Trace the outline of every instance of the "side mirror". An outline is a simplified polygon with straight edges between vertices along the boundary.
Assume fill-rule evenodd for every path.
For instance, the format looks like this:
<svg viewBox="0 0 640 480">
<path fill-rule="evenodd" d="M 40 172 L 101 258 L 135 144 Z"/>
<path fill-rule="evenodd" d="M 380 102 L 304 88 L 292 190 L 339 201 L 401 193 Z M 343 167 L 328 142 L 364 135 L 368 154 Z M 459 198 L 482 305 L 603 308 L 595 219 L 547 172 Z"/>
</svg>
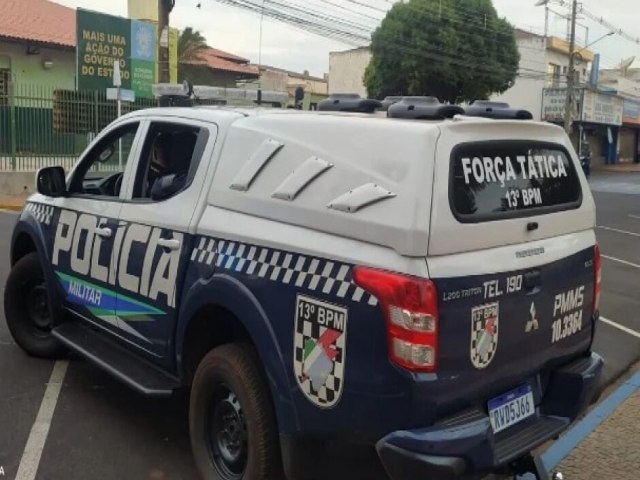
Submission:
<svg viewBox="0 0 640 480">
<path fill-rule="evenodd" d="M 63 168 L 59 166 L 53 167 L 46 167 L 39 170 L 36 175 L 36 187 L 38 192 L 43 195 L 50 197 L 61 197 L 67 194 L 65 172 Z"/>
</svg>

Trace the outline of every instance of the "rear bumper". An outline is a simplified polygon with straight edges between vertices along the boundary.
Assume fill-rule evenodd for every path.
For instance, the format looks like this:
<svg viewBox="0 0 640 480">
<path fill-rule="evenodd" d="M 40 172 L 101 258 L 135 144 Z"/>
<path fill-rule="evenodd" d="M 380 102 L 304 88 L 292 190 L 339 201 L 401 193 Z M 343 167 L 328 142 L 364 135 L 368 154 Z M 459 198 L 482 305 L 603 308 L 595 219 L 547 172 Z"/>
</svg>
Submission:
<svg viewBox="0 0 640 480">
<path fill-rule="evenodd" d="M 503 468 L 552 438 L 556 437 L 593 401 L 598 389 L 598 383 L 603 364 L 602 358 L 596 354 L 591 355 L 574 361 L 553 371 L 541 402 L 533 417 L 496 435 L 492 431 L 488 415 L 482 410 L 468 411 L 439 423 L 433 427 L 408 431 L 397 431 L 389 434 L 377 442 L 376 449 L 388 475 L 393 480 L 414 480 L 422 478 L 455 479 L 471 477 Z"/>
</svg>

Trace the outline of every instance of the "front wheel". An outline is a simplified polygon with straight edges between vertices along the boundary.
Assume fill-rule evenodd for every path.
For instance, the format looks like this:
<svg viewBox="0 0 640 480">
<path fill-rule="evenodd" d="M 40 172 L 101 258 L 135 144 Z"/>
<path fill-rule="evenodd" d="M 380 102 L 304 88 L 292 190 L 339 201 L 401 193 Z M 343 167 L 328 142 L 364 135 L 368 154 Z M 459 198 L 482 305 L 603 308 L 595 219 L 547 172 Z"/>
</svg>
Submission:
<svg viewBox="0 0 640 480">
<path fill-rule="evenodd" d="M 278 480 L 282 479 L 279 443 L 276 421 L 268 389 L 254 352 L 250 347 L 238 344 L 229 344 L 215 348 L 204 357 L 197 369 L 192 386 L 189 420 L 192 448 L 197 466 L 205 480 Z"/>
<path fill-rule="evenodd" d="M 30 355 L 45 358 L 58 358 L 64 354 L 64 347 L 51 335 L 52 323 L 52 316 L 48 294 L 42 269 L 37 253 L 32 252 L 18 260 L 12 269 L 7 280 L 4 297 L 4 306 L 7 325 L 12 336 L 18 345 Z"/>
</svg>

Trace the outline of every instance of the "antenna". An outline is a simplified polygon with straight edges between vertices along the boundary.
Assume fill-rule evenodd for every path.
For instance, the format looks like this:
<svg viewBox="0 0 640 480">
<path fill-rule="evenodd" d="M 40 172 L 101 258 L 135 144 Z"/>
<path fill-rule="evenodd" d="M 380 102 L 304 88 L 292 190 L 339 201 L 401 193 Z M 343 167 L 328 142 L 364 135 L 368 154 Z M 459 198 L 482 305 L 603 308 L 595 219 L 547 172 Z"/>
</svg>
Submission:
<svg viewBox="0 0 640 480">
<path fill-rule="evenodd" d="M 626 72 L 628 70 L 635 60 L 635 56 L 632 56 L 632 57 L 622 60 L 620 64 L 619 68 L 622 72 Z"/>
<path fill-rule="evenodd" d="M 257 101 L 258 105 L 261 105 L 262 101 L 261 69 L 262 63 L 262 52 L 263 30 L 264 10 L 265 4 L 265 0 L 263 0 L 262 3 L 260 23 L 259 34 L 259 49 L 258 72 L 258 94 Z"/>
</svg>

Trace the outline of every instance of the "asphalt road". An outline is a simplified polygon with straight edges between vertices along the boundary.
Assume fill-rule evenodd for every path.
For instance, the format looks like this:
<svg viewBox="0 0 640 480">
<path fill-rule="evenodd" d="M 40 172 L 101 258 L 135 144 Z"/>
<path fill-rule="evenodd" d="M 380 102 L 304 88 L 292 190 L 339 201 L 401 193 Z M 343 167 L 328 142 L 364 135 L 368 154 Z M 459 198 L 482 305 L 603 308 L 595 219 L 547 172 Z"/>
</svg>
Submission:
<svg viewBox="0 0 640 480">
<path fill-rule="evenodd" d="M 131 391 L 95 367 L 80 359 L 72 359 L 65 377 L 37 472 L 36 480 L 112 479 L 135 480 L 189 480 L 198 478 L 191 457 L 187 426 L 187 400 L 184 395 L 162 400 L 145 398 Z M 640 221 L 640 174 L 616 174 L 595 176 L 592 181 L 598 211 L 598 238 L 603 256 L 603 271 L 602 316 L 621 326 L 640 332 Z M 23 455 L 28 437 L 38 413 L 54 362 L 36 360 L 24 355 L 13 342 L 0 312 L 0 464 L 8 480 L 14 479 Z M 608 323 L 601 323 L 596 335 L 595 349 L 606 359 L 605 381 L 610 383 L 640 358 L 640 339 Z M 0 285 L 4 286 L 8 272 L 8 251 L 10 235 L 16 215 L 0 212 Z"/>
</svg>

